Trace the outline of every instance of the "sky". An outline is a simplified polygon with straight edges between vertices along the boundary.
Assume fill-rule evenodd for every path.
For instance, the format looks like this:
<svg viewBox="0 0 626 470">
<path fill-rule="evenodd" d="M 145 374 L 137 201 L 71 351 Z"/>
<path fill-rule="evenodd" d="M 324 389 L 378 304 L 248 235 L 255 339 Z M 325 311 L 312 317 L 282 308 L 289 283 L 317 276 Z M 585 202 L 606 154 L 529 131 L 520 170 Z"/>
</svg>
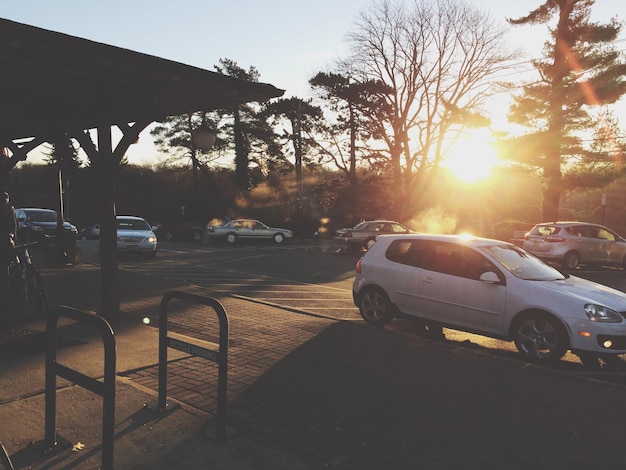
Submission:
<svg viewBox="0 0 626 470">
<path fill-rule="evenodd" d="M 314 2 L 298 0 L 234 0 L 226 1 L 204 0 L 106 0 L 102 1 L 68 0 L 0 0 L 0 17 L 18 22 L 160 57 L 213 71 L 221 58 L 231 59 L 244 69 L 254 66 L 260 73 L 260 82 L 269 83 L 285 91 L 284 97 L 298 96 L 306 99 L 310 94 L 308 80 L 318 72 L 328 70 L 337 59 L 347 53 L 346 34 L 353 29 L 359 13 L 368 9 L 374 0 L 318 0 Z M 519 0 L 512 2 L 497 0 L 465 0 L 489 14 L 495 22 L 506 28 L 506 18 L 522 17 L 541 4 L 544 0 Z M 510 34 L 510 48 L 522 50 L 522 60 L 538 57 L 547 35 L 545 27 L 515 27 Z M 619 0 L 596 0 L 591 19 L 604 22 L 615 16 L 626 22 L 626 2 Z M 148 132 L 143 132 L 138 144 L 130 148 L 127 157 L 132 163 L 148 163 L 157 157 Z M 626 51 L 626 40 L 615 46 Z"/>
</svg>

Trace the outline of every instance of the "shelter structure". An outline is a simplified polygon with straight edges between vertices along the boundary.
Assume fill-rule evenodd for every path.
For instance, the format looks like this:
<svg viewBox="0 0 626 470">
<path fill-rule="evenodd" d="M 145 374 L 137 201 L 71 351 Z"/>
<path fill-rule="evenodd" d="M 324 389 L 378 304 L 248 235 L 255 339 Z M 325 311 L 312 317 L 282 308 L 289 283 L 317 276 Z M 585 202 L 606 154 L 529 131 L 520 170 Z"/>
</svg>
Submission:
<svg viewBox="0 0 626 470">
<path fill-rule="evenodd" d="M 152 123 L 168 117 L 234 106 L 249 102 L 263 102 L 283 95 L 284 91 L 269 84 L 246 81 L 165 59 L 19 23 L 0 18 L 0 147 L 10 149 L 0 161 L 0 184 L 6 186 L 11 169 L 19 162 L 26 160 L 29 153 L 43 143 L 55 141 L 59 135 L 75 139 L 81 146 L 94 168 L 98 170 L 102 203 L 99 209 L 101 229 L 100 247 L 101 257 L 102 307 L 99 314 L 112 317 L 120 310 L 118 260 L 116 246 L 115 201 L 115 181 L 116 169 L 129 147 L 138 140 L 139 134 Z M 121 131 L 122 138 L 114 142 L 112 129 L 116 127 Z"/>
</svg>

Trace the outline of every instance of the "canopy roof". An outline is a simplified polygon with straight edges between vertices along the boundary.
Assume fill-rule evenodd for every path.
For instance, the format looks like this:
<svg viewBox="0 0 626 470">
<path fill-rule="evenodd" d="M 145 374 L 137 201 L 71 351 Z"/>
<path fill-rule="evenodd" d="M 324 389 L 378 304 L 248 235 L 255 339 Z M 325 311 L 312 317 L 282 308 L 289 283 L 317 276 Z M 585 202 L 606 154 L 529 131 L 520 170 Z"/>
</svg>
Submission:
<svg viewBox="0 0 626 470">
<path fill-rule="evenodd" d="M 0 142 L 33 137 L 43 137 L 60 131 L 81 130 L 142 120 L 157 121 L 166 117 L 199 111 L 223 108 L 247 102 L 262 102 L 281 95 L 285 92 L 269 84 L 249 82 L 169 60 L 18 23 L 0 18 Z"/>
</svg>

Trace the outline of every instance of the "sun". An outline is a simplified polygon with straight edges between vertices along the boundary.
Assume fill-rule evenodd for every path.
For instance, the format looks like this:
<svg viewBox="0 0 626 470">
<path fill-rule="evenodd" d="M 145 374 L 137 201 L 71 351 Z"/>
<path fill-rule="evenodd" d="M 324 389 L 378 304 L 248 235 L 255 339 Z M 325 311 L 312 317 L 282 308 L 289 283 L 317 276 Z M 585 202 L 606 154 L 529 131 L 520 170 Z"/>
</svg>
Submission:
<svg viewBox="0 0 626 470">
<path fill-rule="evenodd" d="M 457 139 L 452 148 L 449 155 L 441 165 L 452 173 L 456 178 L 466 183 L 477 183 L 487 179 L 491 176 L 495 166 L 499 163 L 493 135 L 486 129 L 473 129 L 467 134 Z"/>
</svg>

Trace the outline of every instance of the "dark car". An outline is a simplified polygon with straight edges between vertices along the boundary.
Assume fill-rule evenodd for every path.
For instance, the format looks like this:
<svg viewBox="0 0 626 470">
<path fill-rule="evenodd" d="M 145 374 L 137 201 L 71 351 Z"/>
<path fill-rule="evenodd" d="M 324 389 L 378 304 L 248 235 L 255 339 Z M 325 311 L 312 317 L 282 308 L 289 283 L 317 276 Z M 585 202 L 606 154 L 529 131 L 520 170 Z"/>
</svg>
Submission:
<svg viewBox="0 0 626 470">
<path fill-rule="evenodd" d="M 95 240 L 99 239 L 100 233 L 100 224 L 96 224 L 84 228 L 78 233 L 78 238 L 82 240 Z"/>
<path fill-rule="evenodd" d="M 202 240 L 204 236 L 205 226 L 206 224 L 202 222 L 184 222 L 172 224 L 170 223 L 157 224 L 155 232 L 158 238 L 168 241 L 175 240 L 191 240 L 197 242 Z"/>
<path fill-rule="evenodd" d="M 18 208 L 16 211 L 16 217 L 19 225 L 17 236 L 18 243 L 25 243 L 35 241 L 44 244 L 51 244 L 55 242 L 57 237 L 57 212 L 53 210 L 40 208 Z M 64 237 L 65 244 L 75 245 L 78 232 L 76 227 L 67 221 L 63 221 Z"/>
<path fill-rule="evenodd" d="M 347 246 L 351 248 L 360 248 L 369 249 L 375 243 L 377 235 L 384 234 L 393 234 L 412 233 L 413 231 L 405 226 L 397 222 L 388 220 L 373 220 L 369 221 L 363 221 L 352 228 L 345 228 L 337 230 L 333 239 L 336 242 Z"/>
</svg>

